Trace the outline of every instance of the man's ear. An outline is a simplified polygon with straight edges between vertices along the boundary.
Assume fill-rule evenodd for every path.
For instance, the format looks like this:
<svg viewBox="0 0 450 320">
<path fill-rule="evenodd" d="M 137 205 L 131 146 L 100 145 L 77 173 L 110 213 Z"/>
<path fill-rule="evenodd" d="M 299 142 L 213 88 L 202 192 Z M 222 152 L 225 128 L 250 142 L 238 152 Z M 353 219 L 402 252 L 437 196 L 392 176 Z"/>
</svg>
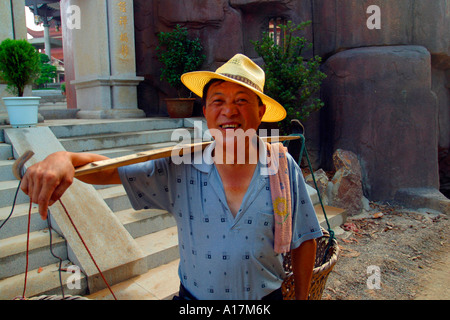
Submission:
<svg viewBox="0 0 450 320">
<path fill-rule="evenodd" d="M 266 105 L 263 104 L 259 106 L 259 117 L 260 121 L 261 121 L 266 111 Z"/>
<path fill-rule="evenodd" d="M 206 107 L 204 104 L 203 109 L 203 114 L 206 118 Z"/>
</svg>

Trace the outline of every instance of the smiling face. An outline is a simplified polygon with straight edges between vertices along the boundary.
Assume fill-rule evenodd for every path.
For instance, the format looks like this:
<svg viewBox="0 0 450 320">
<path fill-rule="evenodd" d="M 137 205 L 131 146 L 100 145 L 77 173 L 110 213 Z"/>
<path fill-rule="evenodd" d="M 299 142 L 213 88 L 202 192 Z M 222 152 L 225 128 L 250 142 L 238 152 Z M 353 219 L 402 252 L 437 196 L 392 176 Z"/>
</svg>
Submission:
<svg viewBox="0 0 450 320">
<path fill-rule="evenodd" d="M 203 110 L 209 130 L 214 129 L 221 133 L 224 137 L 229 133 L 240 129 L 246 132 L 250 129 L 257 130 L 260 124 L 266 109 L 257 95 L 249 89 L 243 86 L 231 82 L 219 81 L 212 84 L 209 88 L 204 99 L 205 103 Z"/>
<path fill-rule="evenodd" d="M 254 162 L 258 156 L 256 142 L 257 133 L 256 133 L 266 109 L 266 107 L 252 90 L 232 82 L 218 81 L 209 84 L 209 88 L 205 85 L 204 102 L 203 111 L 206 119 L 208 128 L 210 133 L 216 142 L 216 156 L 215 160 L 216 164 L 220 163 L 233 164 L 240 164 Z"/>
</svg>

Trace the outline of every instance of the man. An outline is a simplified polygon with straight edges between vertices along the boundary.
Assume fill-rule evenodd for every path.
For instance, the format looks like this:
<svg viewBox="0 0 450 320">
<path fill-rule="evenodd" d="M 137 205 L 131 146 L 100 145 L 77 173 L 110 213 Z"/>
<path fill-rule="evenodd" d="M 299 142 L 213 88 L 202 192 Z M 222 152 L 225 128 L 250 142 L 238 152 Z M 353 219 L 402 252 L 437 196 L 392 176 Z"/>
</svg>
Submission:
<svg viewBox="0 0 450 320">
<path fill-rule="evenodd" d="M 260 152 L 261 144 L 253 143 L 255 139 L 246 139 L 243 160 L 237 147 L 236 132 L 255 133 L 262 121 L 281 121 L 287 114 L 281 105 L 263 93 L 264 81 L 264 72 L 246 56 L 238 54 L 215 72 L 198 71 L 183 75 L 182 80 L 187 87 L 203 99 L 203 111 L 209 128 L 215 140 L 202 154 L 195 154 L 193 163 L 176 165 L 168 158 L 156 160 L 84 176 L 79 179 L 90 184 L 123 184 L 134 209 L 157 208 L 168 210 L 177 221 L 180 253 L 180 263 L 179 270 L 181 299 L 282 299 L 280 287 L 285 276 L 282 264 L 282 255 L 274 249 L 276 223 L 274 216 L 270 178 L 263 170 L 268 161 L 266 152 Z M 310 284 L 316 249 L 315 239 L 322 234 L 300 170 L 291 157 L 287 155 L 291 208 L 292 236 L 287 240 L 292 253 L 296 298 L 306 300 Z M 22 183 L 22 189 L 38 205 L 42 218 L 46 219 L 47 207 L 57 201 L 73 181 L 75 167 L 106 158 L 98 155 L 58 152 L 28 169 Z M 250 160 L 256 154 L 257 161 Z"/>
</svg>

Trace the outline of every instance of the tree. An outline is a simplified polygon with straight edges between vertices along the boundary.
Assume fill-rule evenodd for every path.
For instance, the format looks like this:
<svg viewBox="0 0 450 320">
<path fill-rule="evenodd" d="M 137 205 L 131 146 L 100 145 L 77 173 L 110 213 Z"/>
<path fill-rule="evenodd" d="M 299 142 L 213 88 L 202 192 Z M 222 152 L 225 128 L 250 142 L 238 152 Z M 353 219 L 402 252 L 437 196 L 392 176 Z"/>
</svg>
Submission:
<svg viewBox="0 0 450 320">
<path fill-rule="evenodd" d="M 189 39 L 187 28 L 176 25 L 175 30 L 168 32 L 161 32 L 157 34 L 159 43 L 156 49 L 159 61 L 163 64 L 161 78 L 161 80 L 166 80 L 170 85 L 176 89 L 179 97 L 181 97 L 181 89 L 184 88 L 180 78 L 182 74 L 197 70 L 202 64 L 206 57 L 202 54 L 203 48 L 199 38 Z"/>
<path fill-rule="evenodd" d="M 327 76 L 320 71 L 321 58 L 317 56 L 307 59 L 302 56 L 304 52 L 312 47 L 308 42 L 306 38 L 294 35 L 304 29 L 312 23 L 310 21 L 294 25 L 291 20 L 285 25 L 278 25 L 284 35 L 284 39 L 279 45 L 275 43 L 273 37 L 267 32 L 264 33 L 261 41 L 252 41 L 256 52 L 263 58 L 264 64 L 264 69 L 266 74 L 265 93 L 267 94 L 284 106 L 287 112 L 287 117 L 279 124 L 281 131 L 285 134 L 289 132 L 290 123 L 292 119 L 297 119 L 301 121 L 305 121 L 311 113 L 320 109 L 324 104 L 316 95 L 320 87 L 322 80 Z"/>
<path fill-rule="evenodd" d="M 40 76 L 37 80 L 36 78 L 35 84 L 39 87 L 41 87 L 48 83 L 52 83 L 55 78 L 57 77 L 57 72 L 56 74 L 57 69 L 56 67 L 50 64 L 50 60 L 48 56 L 45 54 L 40 53 L 39 55 L 40 59 L 40 68 L 41 72 Z"/>
<path fill-rule="evenodd" d="M 38 53 L 32 45 L 26 40 L 20 40 L 4 39 L 0 45 L 0 77 L 7 85 L 8 91 L 17 96 L 22 97 L 24 92 L 25 86 L 32 83 L 39 75 L 40 70 L 39 67 L 39 58 Z"/>
</svg>

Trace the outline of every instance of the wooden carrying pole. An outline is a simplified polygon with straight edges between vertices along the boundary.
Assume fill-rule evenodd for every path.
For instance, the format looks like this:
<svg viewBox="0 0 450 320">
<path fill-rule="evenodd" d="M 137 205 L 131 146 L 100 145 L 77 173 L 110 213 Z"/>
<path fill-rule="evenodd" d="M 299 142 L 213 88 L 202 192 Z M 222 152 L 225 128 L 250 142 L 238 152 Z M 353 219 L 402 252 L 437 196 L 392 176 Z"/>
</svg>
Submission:
<svg viewBox="0 0 450 320">
<path fill-rule="evenodd" d="M 199 151 L 205 149 L 212 141 L 204 142 L 185 145 L 180 145 L 147 151 L 115 158 L 93 162 L 89 164 L 76 168 L 75 173 L 75 177 L 77 177 L 105 170 L 117 168 L 119 167 L 162 158 L 169 157 L 173 154 L 182 155 Z M 260 137 L 265 142 L 279 142 L 298 139 L 300 137 L 294 136 L 276 136 L 274 137 Z"/>
</svg>

